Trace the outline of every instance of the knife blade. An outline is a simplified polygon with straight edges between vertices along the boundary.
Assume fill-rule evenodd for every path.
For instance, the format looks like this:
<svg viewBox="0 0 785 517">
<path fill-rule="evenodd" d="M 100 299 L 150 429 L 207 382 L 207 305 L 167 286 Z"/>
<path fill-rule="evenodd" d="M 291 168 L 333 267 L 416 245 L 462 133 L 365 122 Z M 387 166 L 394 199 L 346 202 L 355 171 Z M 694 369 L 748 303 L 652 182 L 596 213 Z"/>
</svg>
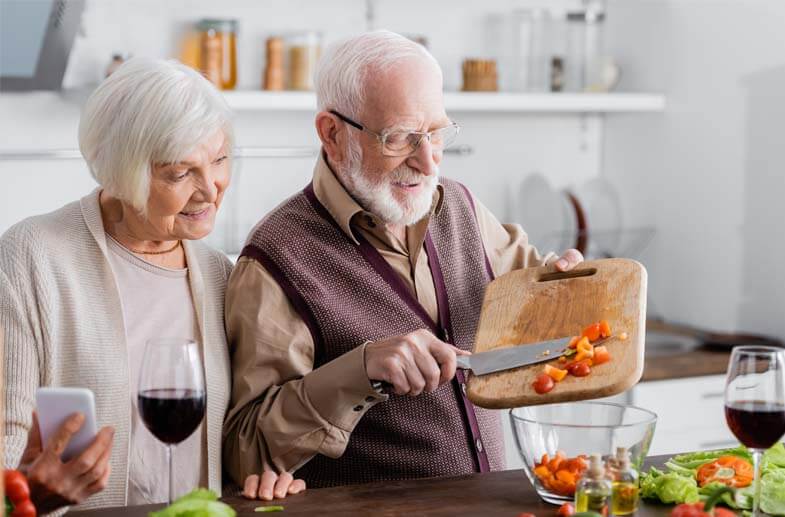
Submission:
<svg viewBox="0 0 785 517">
<path fill-rule="evenodd" d="M 457 356 L 457 368 L 472 370 L 475 375 L 482 375 L 548 361 L 558 358 L 569 343 L 571 336 L 527 344 L 520 344 L 508 347 L 482 352 L 474 353 L 468 356 Z"/>
</svg>

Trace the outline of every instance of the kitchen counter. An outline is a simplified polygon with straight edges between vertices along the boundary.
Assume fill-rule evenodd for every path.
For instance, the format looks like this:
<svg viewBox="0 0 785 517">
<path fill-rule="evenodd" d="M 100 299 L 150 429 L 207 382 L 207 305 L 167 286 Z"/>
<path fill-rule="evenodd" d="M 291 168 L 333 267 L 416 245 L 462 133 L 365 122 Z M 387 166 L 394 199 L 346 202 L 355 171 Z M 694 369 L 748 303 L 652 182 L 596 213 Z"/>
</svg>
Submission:
<svg viewBox="0 0 785 517">
<path fill-rule="evenodd" d="M 323 515 L 372 515 L 483 516 L 494 515 L 514 517 L 521 512 L 531 512 L 540 517 L 555 517 L 558 507 L 541 501 L 521 469 L 483 474 L 476 474 L 458 477 L 386 482 L 322 489 L 312 489 L 278 502 L 266 503 L 235 497 L 224 498 L 241 516 L 260 515 L 252 510 L 258 506 L 280 504 L 285 507 L 285 511 L 276 515 L 288 516 Z M 68 515 L 90 517 L 142 517 L 162 505 L 150 505 L 69 513 Z M 669 515 L 672 506 L 643 502 L 636 517 L 664 517 Z M 648 458 L 647 464 L 660 466 L 667 460 L 666 456 Z"/>
<path fill-rule="evenodd" d="M 682 378 L 726 374 L 730 354 L 730 350 L 718 350 L 703 348 L 697 348 L 690 351 L 684 351 L 651 356 L 646 356 L 644 364 L 644 370 L 641 382 L 677 379 Z"/>
</svg>

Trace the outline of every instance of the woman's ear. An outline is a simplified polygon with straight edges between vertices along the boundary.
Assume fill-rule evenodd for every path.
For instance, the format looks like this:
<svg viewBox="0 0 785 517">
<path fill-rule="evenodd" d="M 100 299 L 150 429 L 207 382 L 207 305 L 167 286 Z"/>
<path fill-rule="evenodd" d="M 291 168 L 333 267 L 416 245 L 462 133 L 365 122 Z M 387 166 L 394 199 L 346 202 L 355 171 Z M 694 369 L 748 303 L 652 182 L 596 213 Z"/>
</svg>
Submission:
<svg viewBox="0 0 785 517">
<path fill-rule="evenodd" d="M 334 115 L 326 111 L 321 111 L 316 116 L 315 123 L 316 129 L 324 150 L 330 163 L 341 163 L 344 161 L 345 139 L 345 132 L 346 128 L 345 124 Z"/>
</svg>

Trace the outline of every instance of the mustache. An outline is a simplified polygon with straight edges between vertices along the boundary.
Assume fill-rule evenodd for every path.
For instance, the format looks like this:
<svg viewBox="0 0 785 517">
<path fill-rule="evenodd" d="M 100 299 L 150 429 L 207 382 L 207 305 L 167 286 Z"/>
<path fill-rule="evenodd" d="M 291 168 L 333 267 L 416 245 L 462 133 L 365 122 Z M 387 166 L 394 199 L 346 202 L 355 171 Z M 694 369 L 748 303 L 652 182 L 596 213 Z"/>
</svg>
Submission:
<svg viewBox="0 0 785 517">
<path fill-rule="evenodd" d="M 410 183 L 416 183 L 420 181 L 432 182 L 436 181 L 438 174 L 432 175 L 426 175 L 406 165 L 401 165 L 393 171 L 390 177 L 390 182 L 403 183 L 405 184 Z"/>
</svg>

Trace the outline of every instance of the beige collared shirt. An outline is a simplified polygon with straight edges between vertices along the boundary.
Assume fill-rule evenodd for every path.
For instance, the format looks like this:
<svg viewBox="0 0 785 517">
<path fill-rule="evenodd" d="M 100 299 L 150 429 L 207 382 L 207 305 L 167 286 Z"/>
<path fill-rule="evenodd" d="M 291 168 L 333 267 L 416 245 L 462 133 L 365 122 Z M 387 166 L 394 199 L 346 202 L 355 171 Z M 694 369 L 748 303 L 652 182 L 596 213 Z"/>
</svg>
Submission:
<svg viewBox="0 0 785 517">
<path fill-rule="evenodd" d="M 227 336 L 232 356 L 233 383 L 232 398 L 224 429 L 224 462 L 229 472 L 241 484 L 247 475 L 261 472 L 264 466 L 272 466 L 279 471 L 294 471 L 318 453 L 337 459 L 344 451 L 352 431 L 367 410 L 387 398 L 373 389 L 365 372 L 364 345 L 314 370 L 314 343 L 309 330 L 277 283 L 261 264 L 249 257 L 242 257 L 232 272 L 226 294 L 226 316 Z M 436 293 L 423 244 L 430 216 L 406 228 L 405 242 L 393 235 L 376 216 L 364 210 L 345 189 L 321 156 L 315 167 L 313 178 L 314 193 L 346 235 L 354 241 L 353 228 L 373 245 L 411 290 L 434 321 L 439 321 Z M 498 276 L 515 269 L 551 263 L 556 257 L 552 253 L 542 258 L 519 225 L 501 224 L 478 200 L 474 199 L 480 233 L 494 274 Z M 434 196 L 431 215 L 440 210 L 443 199 L 440 185 Z"/>
</svg>

